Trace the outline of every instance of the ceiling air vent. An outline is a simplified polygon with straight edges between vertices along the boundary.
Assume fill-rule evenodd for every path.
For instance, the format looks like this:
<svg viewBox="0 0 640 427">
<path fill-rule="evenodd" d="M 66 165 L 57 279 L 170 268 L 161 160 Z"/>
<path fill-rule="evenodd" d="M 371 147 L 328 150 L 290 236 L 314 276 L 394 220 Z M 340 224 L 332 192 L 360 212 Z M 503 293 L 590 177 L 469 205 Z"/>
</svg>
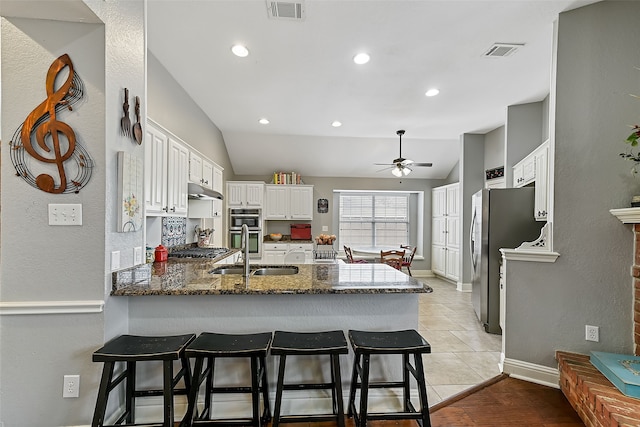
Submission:
<svg viewBox="0 0 640 427">
<path fill-rule="evenodd" d="M 503 43 L 494 43 L 491 48 L 486 51 L 483 56 L 488 57 L 504 57 L 512 55 L 514 52 L 525 44 Z"/>
<path fill-rule="evenodd" d="M 298 20 L 303 20 L 305 16 L 304 0 L 292 1 L 276 1 L 266 0 L 269 18 L 277 19 Z"/>
</svg>

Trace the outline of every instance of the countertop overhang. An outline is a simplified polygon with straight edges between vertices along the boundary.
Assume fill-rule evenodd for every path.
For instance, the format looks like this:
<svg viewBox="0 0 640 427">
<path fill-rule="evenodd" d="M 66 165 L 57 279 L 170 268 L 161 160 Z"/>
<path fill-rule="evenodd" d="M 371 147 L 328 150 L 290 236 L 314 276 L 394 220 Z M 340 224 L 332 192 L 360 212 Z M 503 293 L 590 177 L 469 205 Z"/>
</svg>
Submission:
<svg viewBox="0 0 640 427">
<path fill-rule="evenodd" d="M 294 294 L 378 294 L 401 293 L 430 293 L 433 289 L 414 278 L 385 264 L 341 264 L 295 264 L 299 273 L 292 275 L 250 276 L 247 281 L 241 274 L 211 274 L 211 270 L 225 264 L 220 264 L 220 259 L 187 259 L 171 258 L 167 261 L 141 265 L 112 273 L 112 296 L 176 295 L 271 295 Z"/>
</svg>

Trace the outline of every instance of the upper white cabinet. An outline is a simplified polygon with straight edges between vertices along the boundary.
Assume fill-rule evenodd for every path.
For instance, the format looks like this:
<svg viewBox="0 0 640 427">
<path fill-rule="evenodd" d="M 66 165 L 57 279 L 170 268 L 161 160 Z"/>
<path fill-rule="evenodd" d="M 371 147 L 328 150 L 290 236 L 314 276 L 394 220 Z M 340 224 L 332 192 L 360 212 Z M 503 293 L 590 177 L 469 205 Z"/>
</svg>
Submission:
<svg viewBox="0 0 640 427">
<path fill-rule="evenodd" d="M 265 182 L 241 181 L 227 181 L 227 205 L 230 207 L 262 207 L 263 203 Z"/>
<path fill-rule="evenodd" d="M 548 173 L 548 165 L 549 141 L 547 140 L 522 160 L 513 167 L 514 188 L 522 187 L 535 182 L 535 197 L 534 216 L 536 220 L 543 221 L 547 221 L 548 209 L 548 182 L 549 178 Z"/>
<path fill-rule="evenodd" d="M 313 185 L 285 185 L 267 184 L 265 192 L 265 220 L 313 220 Z"/>
<path fill-rule="evenodd" d="M 460 247 L 460 188 L 459 183 L 456 183 L 432 189 L 432 263 L 431 268 L 434 273 L 455 281 L 459 280 L 460 276 L 460 267 L 459 263 Z"/>
<path fill-rule="evenodd" d="M 202 156 L 198 153 L 192 150 L 189 154 L 189 181 L 200 185 L 206 188 L 213 189 L 215 180 L 214 175 L 214 170 L 216 166 L 208 159 Z"/>
<path fill-rule="evenodd" d="M 185 145 L 153 122 L 148 122 L 146 129 L 145 160 L 146 165 L 145 172 L 145 196 L 146 214 L 152 216 L 170 215 L 175 216 L 187 216 L 187 182 L 189 170 L 189 150 Z"/>
</svg>

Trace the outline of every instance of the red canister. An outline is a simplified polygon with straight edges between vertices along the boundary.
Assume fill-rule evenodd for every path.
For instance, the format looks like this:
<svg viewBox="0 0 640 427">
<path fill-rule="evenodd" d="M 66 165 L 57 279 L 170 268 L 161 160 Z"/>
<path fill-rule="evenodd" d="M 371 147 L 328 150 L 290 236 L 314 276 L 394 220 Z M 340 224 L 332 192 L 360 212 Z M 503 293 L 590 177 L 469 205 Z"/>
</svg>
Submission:
<svg viewBox="0 0 640 427">
<path fill-rule="evenodd" d="M 155 248 L 155 260 L 156 262 L 160 262 L 167 261 L 168 257 L 168 252 L 166 248 L 162 245 L 160 245 Z"/>
</svg>

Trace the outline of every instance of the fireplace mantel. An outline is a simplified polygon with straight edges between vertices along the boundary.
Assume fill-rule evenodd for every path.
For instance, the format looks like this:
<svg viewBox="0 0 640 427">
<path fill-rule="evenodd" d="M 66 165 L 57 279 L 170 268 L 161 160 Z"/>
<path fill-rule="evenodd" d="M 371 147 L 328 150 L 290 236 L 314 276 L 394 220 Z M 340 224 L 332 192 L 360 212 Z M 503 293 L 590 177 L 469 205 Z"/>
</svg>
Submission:
<svg viewBox="0 0 640 427">
<path fill-rule="evenodd" d="M 640 207 L 634 207 L 630 208 L 611 209 L 610 213 L 618 218 L 622 223 L 636 224 L 640 223 Z"/>
</svg>

